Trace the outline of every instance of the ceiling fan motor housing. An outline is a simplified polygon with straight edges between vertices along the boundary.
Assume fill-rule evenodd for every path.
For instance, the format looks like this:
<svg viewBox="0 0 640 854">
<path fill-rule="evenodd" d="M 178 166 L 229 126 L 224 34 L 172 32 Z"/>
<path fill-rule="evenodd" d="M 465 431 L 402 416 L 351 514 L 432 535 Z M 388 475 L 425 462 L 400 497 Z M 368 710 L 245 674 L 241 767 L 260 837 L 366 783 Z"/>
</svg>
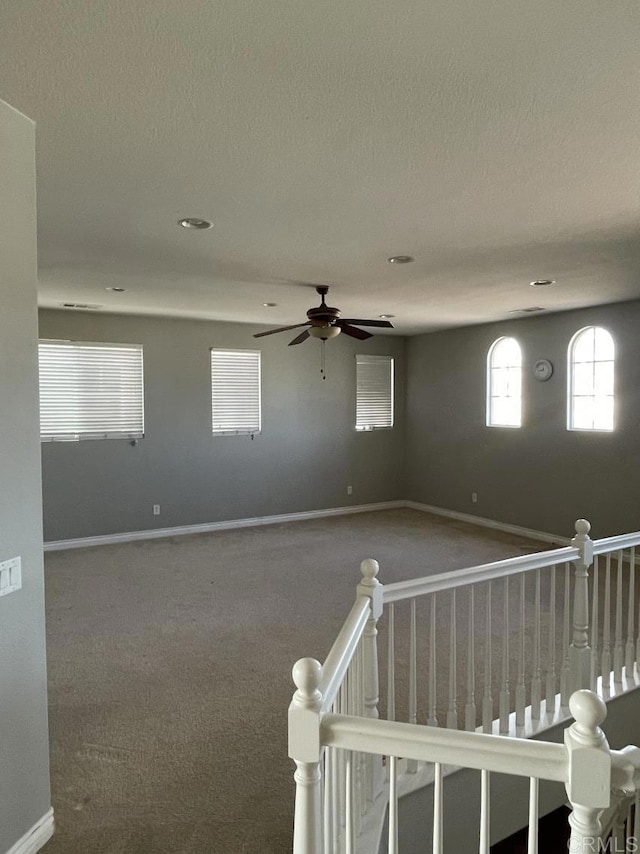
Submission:
<svg viewBox="0 0 640 854">
<path fill-rule="evenodd" d="M 336 308 L 324 305 L 320 306 L 321 307 L 312 308 L 307 311 L 307 316 L 313 326 L 319 327 L 332 325 L 340 316 L 340 311 Z"/>
</svg>

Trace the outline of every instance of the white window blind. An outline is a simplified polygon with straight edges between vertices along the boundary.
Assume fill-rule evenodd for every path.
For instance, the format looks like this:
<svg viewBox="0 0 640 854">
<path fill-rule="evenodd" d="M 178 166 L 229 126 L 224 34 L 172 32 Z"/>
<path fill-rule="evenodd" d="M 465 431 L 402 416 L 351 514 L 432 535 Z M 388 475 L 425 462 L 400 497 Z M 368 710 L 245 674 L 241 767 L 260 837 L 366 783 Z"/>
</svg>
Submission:
<svg viewBox="0 0 640 854">
<path fill-rule="evenodd" d="M 41 439 L 45 441 L 108 438 L 133 438 L 142 436 L 144 431 L 143 374 L 143 349 L 140 345 L 76 342 L 54 340 L 39 342 L 40 409 Z"/>
<path fill-rule="evenodd" d="M 233 350 L 211 349 L 212 421 L 212 430 L 214 434 L 251 434 L 261 432 L 261 352 L 253 350 Z"/>
<path fill-rule="evenodd" d="M 390 356 L 367 355 L 356 355 L 357 390 L 356 395 L 356 429 L 362 431 L 383 428 L 389 428 L 393 426 L 394 395 L 394 384 L 393 380 L 394 360 Z"/>
</svg>

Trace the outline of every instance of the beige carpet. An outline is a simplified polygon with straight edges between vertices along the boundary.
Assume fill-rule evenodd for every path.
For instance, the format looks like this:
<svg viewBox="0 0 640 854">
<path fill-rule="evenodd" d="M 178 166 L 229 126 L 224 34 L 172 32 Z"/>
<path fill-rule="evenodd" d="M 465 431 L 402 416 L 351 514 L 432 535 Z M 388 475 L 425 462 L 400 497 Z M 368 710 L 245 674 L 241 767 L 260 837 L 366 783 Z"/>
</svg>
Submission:
<svg viewBox="0 0 640 854">
<path fill-rule="evenodd" d="M 290 850 L 293 803 L 292 767 L 286 751 L 286 713 L 293 688 L 289 672 L 295 659 L 309 654 L 323 660 L 353 600 L 361 559 L 374 556 L 381 564 L 381 580 L 389 582 L 471 565 L 540 549 L 537 543 L 408 510 L 394 510 L 303 522 L 47 554 L 46 563 L 52 788 L 57 831 L 44 850 L 49 854 L 281 854 Z"/>
</svg>

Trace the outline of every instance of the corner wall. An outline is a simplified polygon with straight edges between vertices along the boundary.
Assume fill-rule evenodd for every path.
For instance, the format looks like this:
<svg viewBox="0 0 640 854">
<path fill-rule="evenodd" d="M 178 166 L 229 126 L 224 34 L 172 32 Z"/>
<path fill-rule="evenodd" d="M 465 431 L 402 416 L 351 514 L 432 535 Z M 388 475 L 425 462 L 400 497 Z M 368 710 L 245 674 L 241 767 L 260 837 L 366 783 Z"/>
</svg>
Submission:
<svg viewBox="0 0 640 854">
<path fill-rule="evenodd" d="M 407 339 L 407 443 L 406 498 L 433 505 L 567 537 L 572 535 L 575 518 L 584 517 L 592 521 L 592 536 L 596 538 L 640 529 L 640 481 L 639 474 L 640 420 L 640 301 L 623 303 L 429 334 Z M 612 433 L 575 432 L 566 430 L 567 348 L 573 334 L 586 325 L 600 325 L 612 332 L 616 345 L 616 430 Z M 523 423 L 520 429 L 485 427 L 486 359 L 490 345 L 499 336 L 515 336 L 523 350 Z M 547 357 L 554 365 L 553 377 L 547 382 L 535 381 L 532 372 L 535 360 Z M 471 492 L 478 492 L 478 504 L 471 503 Z"/>
<path fill-rule="evenodd" d="M 379 335 L 362 342 L 343 336 L 326 344 L 327 380 L 320 377 L 320 345 L 315 339 L 290 349 L 286 333 L 254 340 L 256 328 L 243 324 L 42 310 L 40 314 L 40 337 L 93 341 L 137 343 L 144 345 L 145 387 L 145 436 L 135 448 L 125 440 L 97 440 L 42 444 L 45 537 L 47 541 L 245 518 L 392 500 L 404 497 L 404 338 Z M 210 347 L 257 349 L 262 351 L 263 432 L 253 440 L 248 436 L 213 436 L 211 432 Z M 396 421 L 394 429 L 359 433 L 355 431 L 355 353 L 387 354 L 395 357 Z M 152 516 L 152 504 L 161 504 L 161 516 Z M 347 496 L 347 485 L 353 485 L 353 495 Z"/>
<path fill-rule="evenodd" d="M 22 589 L 0 598 L 0 852 L 8 851 L 48 813 L 50 807 L 42 545 L 40 465 L 38 423 L 36 279 L 36 230 L 34 129 L 31 121 L 0 101 L 0 185 L 3 191 L 0 212 L 0 375 L 0 561 L 19 556 L 22 561 Z"/>
</svg>

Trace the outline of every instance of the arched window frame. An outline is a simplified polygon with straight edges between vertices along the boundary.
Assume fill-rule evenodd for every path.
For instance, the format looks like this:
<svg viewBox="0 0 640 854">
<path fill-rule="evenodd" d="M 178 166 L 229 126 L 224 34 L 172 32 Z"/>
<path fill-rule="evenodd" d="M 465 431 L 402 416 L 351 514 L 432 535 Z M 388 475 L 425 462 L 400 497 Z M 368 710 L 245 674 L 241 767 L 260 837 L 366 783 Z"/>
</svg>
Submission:
<svg viewBox="0 0 640 854">
<path fill-rule="evenodd" d="M 567 429 L 571 431 L 611 433 L 615 428 L 615 341 L 611 333 L 603 327 L 591 325 L 580 329 L 572 336 L 567 353 Z M 575 357 L 576 349 L 582 337 L 592 331 L 594 332 L 593 345 L 593 358 L 589 360 L 582 359 L 578 362 Z M 577 391 L 580 380 L 577 371 L 578 366 L 590 366 L 592 378 L 591 394 Z M 577 399 L 591 399 L 590 427 L 586 423 L 583 415 L 577 414 L 575 406 Z M 601 353 L 598 358 L 597 335 L 603 332 L 609 339 L 600 342 Z M 610 356 L 602 357 L 603 348 L 606 342 L 610 348 Z"/>
<path fill-rule="evenodd" d="M 502 336 L 493 342 L 487 355 L 486 404 L 486 425 L 493 427 L 519 428 L 522 424 L 522 349 L 517 339 L 510 336 Z M 495 401 L 517 399 L 519 405 L 517 417 L 506 420 L 499 420 L 496 410 Z M 495 364 L 497 355 L 505 342 L 512 342 L 517 347 L 518 359 L 506 364 Z M 496 388 L 498 384 L 502 385 L 503 379 L 507 381 L 504 387 L 508 393 L 503 394 L 496 394 Z M 502 379 L 498 378 L 498 372 L 502 373 Z M 509 393 L 517 389 L 517 394 Z"/>
</svg>

